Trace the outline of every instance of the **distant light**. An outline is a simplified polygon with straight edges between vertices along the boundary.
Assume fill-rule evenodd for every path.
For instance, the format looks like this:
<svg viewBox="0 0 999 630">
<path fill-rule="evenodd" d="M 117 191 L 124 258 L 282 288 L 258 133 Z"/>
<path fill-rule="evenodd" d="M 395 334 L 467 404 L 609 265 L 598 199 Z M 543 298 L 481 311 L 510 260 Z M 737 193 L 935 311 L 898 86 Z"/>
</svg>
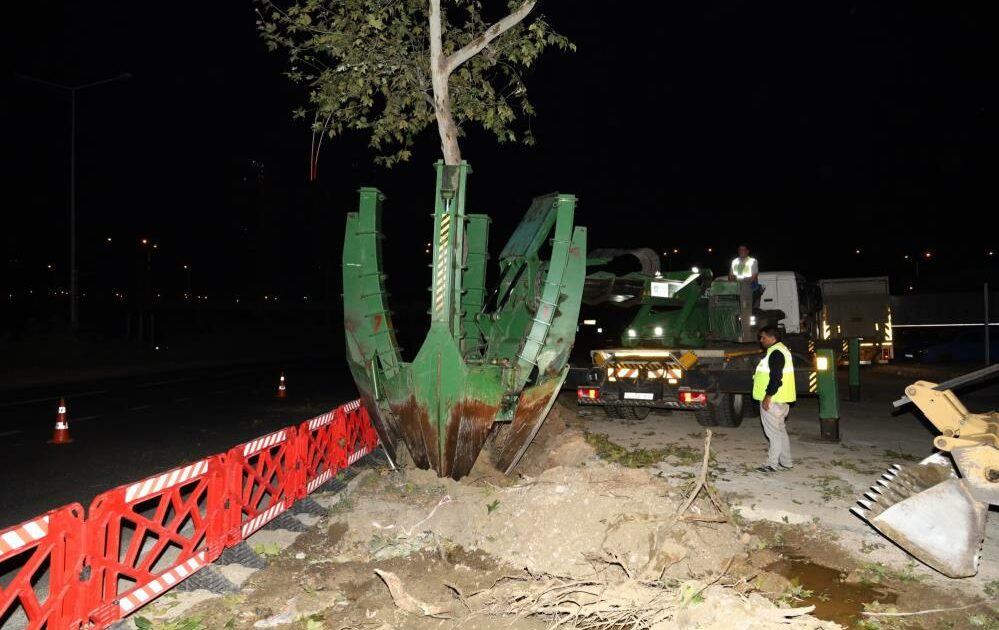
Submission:
<svg viewBox="0 0 999 630">
<path fill-rule="evenodd" d="M 153 248 L 155 249 L 158 248 L 158 244 L 153 244 Z"/>
<path fill-rule="evenodd" d="M 908 260 L 909 259 L 909 255 L 905 255 L 904 258 L 904 259 Z"/>
<path fill-rule="evenodd" d="M 602 327 L 598 327 L 597 329 L 597 333 L 603 333 L 603 331 Z"/>
<path fill-rule="evenodd" d="M 53 265 L 49 264 L 47 266 L 48 269 L 52 269 L 53 267 Z"/>
<path fill-rule="evenodd" d="M 708 253 L 713 253 L 713 248 L 709 247 L 707 250 Z"/>
<path fill-rule="evenodd" d="M 679 250 L 675 248 L 671 251 L 675 254 L 678 254 L 679 252 Z"/>
<path fill-rule="evenodd" d="M 189 267 L 187 264 L 186 264 L 184 264 L 183 267 L 185 270 L 190 268 Z"/>
<path fill-rule="evenodd" d="M 302 296 L 304 297 L 301 299 L 306 300 L 310 299 L 308 297 L 308 296 Z"/>
<path fill-rule="evenodd" d="M 988 251 L 988 256 L 994 256 L 994 251 L 990 251 L 992 250 Z"/>
<path fill-rule="evenodd" d="M 107 237 L 106 241 L 109 243 L 113 242 L 111 237 Z"/>
<path fill-rule="evenodd" d="M 756 317 L 755 315 L 751 315 L 750 318 L 750 326 L 755 326 L 757 323 Z"/>
<path fill-rule="evenodd" d="M 159 349 L 160 351 L 160 345 L 159 347 L 158 345 L 154 347 L 154 350 L 158 351 Z"/>
<path fill-rule="evenodd" d="M 861 252 L 861 250 L 860 249 L 856 249 L 855 252 L 855 254 L 860 254 Z"/>
<path fill-rule="evenodd" d="M 634 338 L 632 337 L 636 337 L 637 333 L 635 330 L 636 329 L 628 329 L 628 336 Z"/>
<path fill-rule="evenodd" d="M 656 326 L 654 329 L 654 334 L 657 336 L 662 336 L 663 334 L 663 328 L 660 326 Z"/>
<path fill-rule="evenodd" d="M 664 251 L 662 254 L 665 256 L 667 256 L 669 252 L 668 251 Z"/>
<path fill-rule="evenodd" d="M 142 239 L 141 240 L 141 244 L 144 245 L 148 245 L 149 242 L 148 239 L 144 238 Z"/>
<path fill-rule="evenodd" d="M 593 326 L 597 324 L 597 320 L 595 319 L 584 319 L 582 323 L 585 325 L 589 326 Z"/>
<path fill-rule="evenodd" d="M 928 259 L 932 257 L 932 252 L 928 252 L 930 251 L 924 253 L 925 257 Z"/>
<path fill-rule="evenodd" d="M 695 273 L 699 273 L 699 268 L 695 266 L 696 267 L 692 267 L 691 272 L 697 274 Z"/>
<path fill-rule="evenodd" d="M 909 290 L 911 291 L 915 289 L 914 288 L 913 286 L 909 286 Z"/>
</svg>

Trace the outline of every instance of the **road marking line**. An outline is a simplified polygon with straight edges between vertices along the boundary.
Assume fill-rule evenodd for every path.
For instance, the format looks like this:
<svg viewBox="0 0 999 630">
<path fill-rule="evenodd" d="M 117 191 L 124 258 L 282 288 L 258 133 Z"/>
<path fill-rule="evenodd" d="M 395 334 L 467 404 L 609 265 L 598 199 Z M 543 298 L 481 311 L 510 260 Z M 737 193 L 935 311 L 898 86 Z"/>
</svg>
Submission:
<svg viewBox="0 0 999 630">
<path fill-rule="evenodd" d="M 69 419 L 73 422 L 80 422 L 99 418 L 99 415 L 89 415 L 91 416 L 76 417 L 72 417 Z"/>
<path fill-rule="evenodd" d="M 40 402 L 53 401 L 59 400 L 63 396 L 54 396 L 4 403 L 0 403 L 0 408 L 4 408 L 27 405 Z M 97 395 L 107 393 L 108 390 L 97 390 L 89 392 L 75 393 L 68 394 L 65 398 L 73 399 Z"/>
<path fill-rule="evenodd" d="M 18 434 L 24 432 L 21 430 L 11 430 L 13 431 L 0 432 L 0 437 L 3 437 Z"/>
<path fill-rule="evenodd" d="M 154 407 L 151 403 L 146 405 L 141 405 L 127 408 L 128 411 L 135 411 L 142 410 Z"/>
</svg>

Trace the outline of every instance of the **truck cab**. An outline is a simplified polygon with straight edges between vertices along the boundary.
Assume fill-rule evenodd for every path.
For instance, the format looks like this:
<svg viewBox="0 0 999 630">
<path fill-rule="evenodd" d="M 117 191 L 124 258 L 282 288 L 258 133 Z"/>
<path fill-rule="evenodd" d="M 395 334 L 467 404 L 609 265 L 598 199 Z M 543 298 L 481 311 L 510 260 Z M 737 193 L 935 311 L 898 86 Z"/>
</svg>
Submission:
<svg viewBox="0 0 999 630">
<path fill-rule="evenodd" d="M 784 312 L 784 318 L 778 321 L 778 326 L 782 328 L 786 334 L 799 334 L 812 335 L 816 332 L 814 314 L 818 309 L 818 298 L 815 290 L 800 273 L 790 271 L 759 272 L 758 279 L 763 291 L 759 308 L 766 310 L 778 310 Z"/>
</svg>

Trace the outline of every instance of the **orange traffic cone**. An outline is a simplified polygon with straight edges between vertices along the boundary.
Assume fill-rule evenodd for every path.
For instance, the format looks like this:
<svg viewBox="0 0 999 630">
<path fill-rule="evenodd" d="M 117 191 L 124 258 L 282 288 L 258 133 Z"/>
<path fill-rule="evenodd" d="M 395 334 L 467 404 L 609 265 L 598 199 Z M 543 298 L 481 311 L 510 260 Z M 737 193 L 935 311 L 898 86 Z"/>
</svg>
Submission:
<svg viewBox="0 0 999 630">
<path fill-rule="evenodd" d="M 286 398 L 286 391 L 285 376 L 282 371 L 279 380 L 279 385 L 277 394 L 277 398 L 281 399 Z"/>
<path fill-rule="evenodd" d="M 74 440 L 70 437 L 66 406 L 64 398 L 61 398 L 59 404 L 55 426 L 52 439 L 47 442 L 51 444 L 68 444 Z"/>
</svg>

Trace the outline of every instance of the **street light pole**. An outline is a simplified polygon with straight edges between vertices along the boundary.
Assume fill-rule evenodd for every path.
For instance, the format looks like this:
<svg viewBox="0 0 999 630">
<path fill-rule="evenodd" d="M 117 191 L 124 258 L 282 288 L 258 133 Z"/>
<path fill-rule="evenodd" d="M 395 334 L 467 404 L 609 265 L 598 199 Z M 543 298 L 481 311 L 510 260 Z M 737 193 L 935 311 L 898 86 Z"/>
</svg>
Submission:
<svg viewBox="0 0 999 630">
<path fill-rule="evenodd" d="M 70 178 L 70 259 L 69 263 L 70 275 L 70 329 L 75 333 L 78 329 L 79 324 L 78 313 L 78 272 L 76 262 L 77 245 L 76 236 L 76 102 L 77 92 L 84 89 L 131 78 L 131 73 L 123 73 L 110 78 L 74 86 L 61 84 L 21 74 L 16 75 L 18 79 L 37 83 L 69 92 L 71 97 L 71 117 Z"/>
</svg>

